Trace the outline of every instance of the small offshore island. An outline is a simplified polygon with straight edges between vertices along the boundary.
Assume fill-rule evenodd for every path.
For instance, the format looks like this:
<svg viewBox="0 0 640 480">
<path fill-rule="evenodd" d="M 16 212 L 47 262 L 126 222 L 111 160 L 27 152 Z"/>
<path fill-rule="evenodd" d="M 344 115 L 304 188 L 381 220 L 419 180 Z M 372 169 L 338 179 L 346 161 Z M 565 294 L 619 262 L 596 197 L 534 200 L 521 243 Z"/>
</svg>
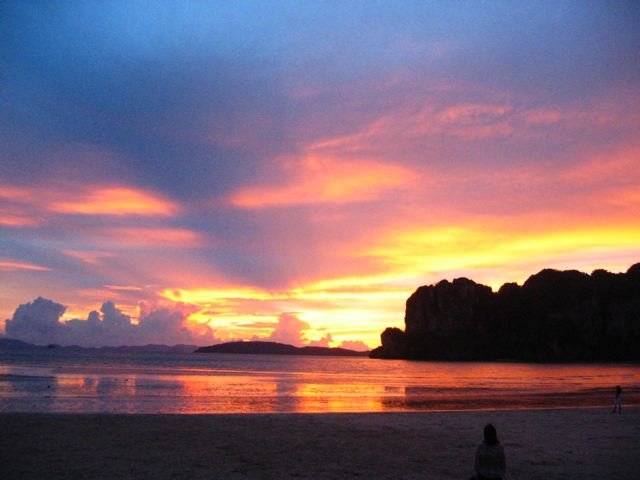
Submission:
<svg viewBox="0 0 640 480">
<path fill-rule="evenodd" d="M 237 341 L 198 348 L 194 353 L 218 353 L 241 354 L 258 354 L 281 355 L 300 355 L 323 356 L 367 356 L 369 351 L 359 352 L 347 349 L 314 346 L 298 347 L 291 345 L 274 342 L 260 341 Z"/>
<path fill-rule="evenodd" d="M 591 275 L 574 270 L 563 271 L 545 269 L 527 279 L 522 286 L 515 283 L 506 283 L 496 293 L 489 287 L 465 278 L 458 278 L 451 282 L 444 280 L 434 285 L 420 287 L 406 300 L 405 329 L 387 328 L 381 335 L 382 345 L 370 353 L 371 358 L 392 359 L 475 361 L 508 360 L 529 362 L 640 361 L 640 262 L 629 268 L 626 273 L 615 274 L 601 269 L 595 270 Z"/>
</svg>

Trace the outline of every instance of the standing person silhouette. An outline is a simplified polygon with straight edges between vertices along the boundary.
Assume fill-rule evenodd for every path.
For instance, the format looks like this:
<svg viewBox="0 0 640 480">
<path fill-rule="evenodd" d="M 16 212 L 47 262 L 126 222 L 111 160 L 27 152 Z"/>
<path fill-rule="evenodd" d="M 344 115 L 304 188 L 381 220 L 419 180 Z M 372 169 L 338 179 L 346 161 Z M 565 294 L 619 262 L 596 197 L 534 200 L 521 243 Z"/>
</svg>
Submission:
<svg viewBox="0 0 640 480">
<path fill-rule="evenodd" d="M 622 403 L 621 394 L 622 390 L 619 384 L 616 388 L 614 400 L 614 406 L 612 412 L 612 413 L 616 413 L 621 414 L 621 401 Z"/>
<path fill-rule="evenodd" d="M 504 450 L 497 437 L 497 432 L 495 428 L 492 424 L 487 424 L 484 428 L 483 432 L 484 440 L 477 448 L 475 458 L 475 463 L 474 467 L 476 476 L 472 477 L 473 480 L 504 480 L 506 472 L 506 464 Z"/>
</svg>

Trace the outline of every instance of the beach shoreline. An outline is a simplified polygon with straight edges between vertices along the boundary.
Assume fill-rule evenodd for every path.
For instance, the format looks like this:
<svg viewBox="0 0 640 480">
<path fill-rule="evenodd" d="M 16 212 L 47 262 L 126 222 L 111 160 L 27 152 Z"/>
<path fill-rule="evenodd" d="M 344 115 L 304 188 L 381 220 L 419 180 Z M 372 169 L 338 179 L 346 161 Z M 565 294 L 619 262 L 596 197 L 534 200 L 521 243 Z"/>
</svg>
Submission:
<svg viewBox="0 0 640 480">
<path fill-rule="evenodd" d="M 510 479 L 637 479 L 640 465 L 637 447 L 640 443 L 640 408 L 629 407 L 620 415 L 611 414 L 608 408 L 592 409 L 498 410 L 444 412 L 361 413 L 217 414 L 187 415 L 133 414 L 1 413 L 0 417 L 2 478 L 22 479 L 121 478 L 171 479 L 176 478 L 249 478 L 253 479 L 288 478 L 336 479 L 361 477 L 381 479 L 467 479 L 472 475 L 474 449 L 481 440 L 483 426 L 490 421 L 495 425 L 505 449 Z"/>
</svg>

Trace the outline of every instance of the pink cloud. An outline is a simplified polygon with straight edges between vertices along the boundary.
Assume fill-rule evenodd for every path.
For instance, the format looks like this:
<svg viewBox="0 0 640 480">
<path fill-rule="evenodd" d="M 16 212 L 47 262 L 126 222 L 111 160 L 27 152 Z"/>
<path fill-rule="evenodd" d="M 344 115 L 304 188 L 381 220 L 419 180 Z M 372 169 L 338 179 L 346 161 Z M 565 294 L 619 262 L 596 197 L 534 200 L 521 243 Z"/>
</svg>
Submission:
<svg viewBox="0 0 640 480">
<path fill-rule="evenodd" d="M 39 223 L 38 219 L 25 215 L 21 213 L 14 214 L 8 213 L 2 213 L 0 216 L 0 225 L 7 227 L 29 227 L 38 225 Z"/>
<path fill-rule="evenodd" d="M 306 339 L 304 335 L 305 331 L 312 327 L 306 322 L 300 319 L 296 313 L 281 313 L 278 317 L 278 321 L 268 339 L 270 341 L 294 345 L 299 346 L 305 343 Z"/>
<path fill-rule="evenodd" d="M 4 259 L 0 259 L 0 271 L 21 271 L 19 270 L 28 271 L 51 271 L 51 268 L 45 267 L 38 265 L 30 263 Z"/>
</svg>

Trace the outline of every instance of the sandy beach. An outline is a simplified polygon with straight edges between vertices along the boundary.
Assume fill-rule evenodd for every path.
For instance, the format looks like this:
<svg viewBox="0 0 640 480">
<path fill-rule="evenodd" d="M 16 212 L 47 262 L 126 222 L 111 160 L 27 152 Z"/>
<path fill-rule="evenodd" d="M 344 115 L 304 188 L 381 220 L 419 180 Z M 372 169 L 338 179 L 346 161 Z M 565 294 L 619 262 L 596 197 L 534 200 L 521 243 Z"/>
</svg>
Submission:
<svg viewBox="0 0 640 480">
<path fill-rule="evenodd" d="M 640 408 L 629 408 L 620 415 L 613 415 L 606 409 L 424 413 L 237 415 L 124 415 L 0 414 L 0 479 L 102 479 L 135 478 L 171 479 L 298 478 L 323 479 L 363 478 L 378 479 L 468 479 L 472 473 L 473 455 L 484 425 L 493 421 L 505 448 L 510 479 L 598 479 L 637 480 L 640 476 Z"/>
</svg>

